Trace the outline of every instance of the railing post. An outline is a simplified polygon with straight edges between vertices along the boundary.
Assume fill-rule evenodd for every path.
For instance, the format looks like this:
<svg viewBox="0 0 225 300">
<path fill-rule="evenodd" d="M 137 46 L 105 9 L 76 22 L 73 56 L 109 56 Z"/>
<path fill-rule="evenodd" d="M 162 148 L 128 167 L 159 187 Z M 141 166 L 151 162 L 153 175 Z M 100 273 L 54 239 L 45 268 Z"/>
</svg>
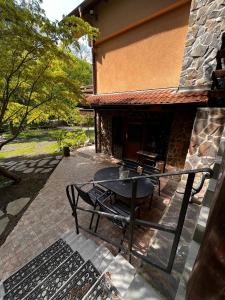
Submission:
<svg viewBox="0 0 225 300">
<path fill-rule="evenodd" d="M 133 179 L 132 182 L 132 191 L 131 208 L 130 216 L 129 231 L 129 244 L 128 248 L 129 258 L 129 262 L 131 262 L 131 256 L 133 240 L 134 223 L 135 215 L 135 207 L 136 203 L 137 185 L 137 179 Z"/>
<path fill-rule="evenodd" d="M 195 173 L 190 173 L 188 176 L 188 177 L 183 198 L 179 216 L 175 234 L 169 259 L 169 261 L 167 267 L 167 271 L 170 273 L 172 269 L 177 250 L 178 245 L 180 240 L 180 238 L 182 231 L 189 202 L 192 190 L 194 180 L 195 176 Z"/>
</svg>

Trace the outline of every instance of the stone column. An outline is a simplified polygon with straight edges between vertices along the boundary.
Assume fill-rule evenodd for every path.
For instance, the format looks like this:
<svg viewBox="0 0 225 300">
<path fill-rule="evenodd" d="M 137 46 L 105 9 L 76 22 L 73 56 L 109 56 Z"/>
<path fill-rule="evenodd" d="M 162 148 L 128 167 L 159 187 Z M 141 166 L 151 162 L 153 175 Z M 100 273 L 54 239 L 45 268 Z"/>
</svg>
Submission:
<svg viewBox="0 0 225 300">
<path fill-rule="evenodd" d="M 180 87 L 185 89 L 193 87 L 207 89 L 211 84 L 211 75 L 216 66 L 216 55 L 221 46 L 221 38 L 222 34 L 225 30 L 225 0 L 193 0 L 192 2 L 190 14 L 188 31 L 184 54 L 183 65 L 180 80 Z"/>
<path fill-rule="evenodd" d="M 101 124 L 101 144 L 102 152 L 106 153 L 104 154 L 112 155 L 112 115 L 107 112 L 103 112 L 105 113 L 102 113 Z"/>
<path fill-rule="evenodd" d="M 213 168 L 217 155 L 220 143 L 221 138 L 223 133 L 225 122 L 225 108 L 198 108 L 192 132 L 189 149 L 186 159 L 185 165 L 185 169 L 193 169 L 207 167 Z M 207 186 L 205 185 L 198 196 L 199 198 L 203 198 Z M 201 175 L 196 175 L 195 184 L 196 186 L 198 183 Z M 182 180 L 185 180 L 186 176 L 182 176 Z"/>
</svg>

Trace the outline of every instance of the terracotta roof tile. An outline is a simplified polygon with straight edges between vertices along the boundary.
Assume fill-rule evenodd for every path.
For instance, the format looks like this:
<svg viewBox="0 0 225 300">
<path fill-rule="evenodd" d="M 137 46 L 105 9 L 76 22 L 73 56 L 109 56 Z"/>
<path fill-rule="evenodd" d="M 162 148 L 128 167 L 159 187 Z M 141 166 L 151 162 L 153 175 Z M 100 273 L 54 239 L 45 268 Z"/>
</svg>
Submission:
<svg viewBox="0 0 225 300">
<path fill-rule="evenodd" d="M 206 104 L 208 100 L 207 91 L 197 91 L 181 92 L 177 92 L 177 89 L 172 88 L 168 89 L 160 89 L 139 91 L 104 94 L 94 95 L 87 97 L 87 101 L 92 105 L 125 105 L 127 104 L 132 105 L 146 105 L 169 104 L 176 104 L 193 103 Z"/>
</svg>

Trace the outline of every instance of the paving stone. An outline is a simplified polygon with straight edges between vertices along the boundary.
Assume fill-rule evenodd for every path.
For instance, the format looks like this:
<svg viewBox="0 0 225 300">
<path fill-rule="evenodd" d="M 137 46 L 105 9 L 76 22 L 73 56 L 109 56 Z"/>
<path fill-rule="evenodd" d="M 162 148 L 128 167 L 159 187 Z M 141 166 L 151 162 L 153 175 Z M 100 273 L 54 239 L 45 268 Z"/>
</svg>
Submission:
<svg viewBox="0 0 225 300">
<path fill-rule="evenodd" d="M 49 159 L 45 160 L 47 159 L 42 159 L 44 160 L 40 160 L 37 165 L 39 167 L 43 166 L 49 162 Z"/>
<path fill-rule="evenodd" d="M 36 168 L 27 168 L 27 169 L 22 172 L 26 174 L 32 173 L 35 169 Z"/>
<path fill-rule="evenodd" d="M 37 165 L 37 162 L 35 161 L 31 161 L 33 162 L 28 162 L 28 167 L 33 167 Z"/>
<path fill-rule="evenodd" d="M 16 171 L 22 172 L 26 170 L 27 168 L 27 166 L 25 165 L 21 165 L 23 166 L 19 166 L 14 169 Z"/>
<path fill-rule="evenodd" d="M 8 214 L 13 215 L 17 215 L 26 205 L 30 200 L 30 198 L 26 197 L 24 198 L 20 198 L 13 201 L 8 204 L 7 209 L 6 209 Z"/>
<path fill-rule="evenodd" d="M 3 233 L 9 222 L 9 219 L 6 215 L 4 218 L 0 219 L 0 235 Z"/>
<path fill-rule="evenodd" d="M 47 169 L 42 169 L 44 170 L 40 172 L 42 173 L 47 173 L 52 171 L 52 168 L 45 168 Z"/>
<path fill-rule="evenodd" d="M 45 169 L 41 167 L 39 167 L 35 169 L 34 173 L 38 173 L 42 171 L 43 170 Z"/>
</svg>

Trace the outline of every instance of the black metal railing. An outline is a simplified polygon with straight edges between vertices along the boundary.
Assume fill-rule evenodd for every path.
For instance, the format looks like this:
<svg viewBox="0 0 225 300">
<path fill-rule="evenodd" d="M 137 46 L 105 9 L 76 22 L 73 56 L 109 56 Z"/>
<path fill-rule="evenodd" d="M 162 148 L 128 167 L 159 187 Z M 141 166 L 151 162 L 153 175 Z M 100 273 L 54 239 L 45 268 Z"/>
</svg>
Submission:
<svg viewBox="0 0 225 300">
<path fill-rule="evenodd" d="M 131 209 L 129 217 L 124 217 L 118 214 L 117 215 L 100 211 L 90 209 L 86 209 L 76 205 L 73 214 L 75 218 L 76 231 L 79 235 L 79 229 L 83 229 L 85 231 L 121 249 L 122 248 L 124 252 L 128 254 L 130 262 L 132 255 L 138 257 L 144 261 L 166 272 L 171 273 L 182 231 L 188 206 L 192 195 L 196 194 L 196 190 L 193 186 L 194 180 L 197 173 L 202 173 L 202 178 L 200 186 L 202 189 L 205 179 L 211 178 L 214 172 L 209 168 L 199 168 L 201 169 L 189 170 L 177 171 L 175 172 L 140 176 L 127 179 L 119 179 L 85 182 L 87 183 L 75 183 L 82 185 L 88 183 L 99 184 L 107 182 L 114 182 L 128 180 L 132 181 L 132 190 Z M 140 178 L 162 177 L 175 176 L 180 176 L 183 175 L 188 175 L 186 185 L 184 192 L 180 210 L 177 224 L 175 227 L 143 220 L 139 219 L 135 217 L 136 196 L 137 190 L 137 183 Z M 139 253 L 133 249 L 133 245 L 134 227 L 136 225 L 143 226 L 169 233 L 174 234 L 174 236 L 168 262 L 166 268 L 152 261 L 149 257 Z M 122 246 L 112 241 L 96 232 L 94 232 L 81 226 L 78 221 L 77 210 L 79 210 L 116 220 L 125 221 L 129 226 L 129 234 L 128 249 L 126 249 Z M 200 192 L 200 188 L 198 186 L 197 192 Z"/>
</svg>

